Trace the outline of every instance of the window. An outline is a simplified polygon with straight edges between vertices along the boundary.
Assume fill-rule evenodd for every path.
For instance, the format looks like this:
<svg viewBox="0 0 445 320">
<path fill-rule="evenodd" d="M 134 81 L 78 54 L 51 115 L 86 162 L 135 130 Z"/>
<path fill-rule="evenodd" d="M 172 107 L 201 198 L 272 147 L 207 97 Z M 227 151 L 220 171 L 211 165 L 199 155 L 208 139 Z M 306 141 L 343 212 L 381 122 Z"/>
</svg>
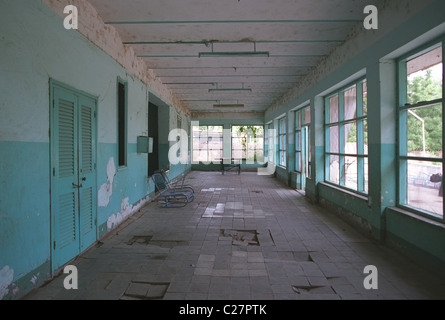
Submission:
<svg viewBox="0 0 445 320">
<path fill-rule="evenodd" d="M 357 82 L 337 91 L 325 98 L 325 181 L 329 182 L 360 193 L 368 194 L 368 150 L 367 107 L 367 89 L 366 80 L 362 79 Z"/>
<path fill-rule="evenodd" d="M 275 132 L 273 128 L 273 123 L 268 123 L 270 124 L 266 124 L 265 139 L 265 143 L 267 146 L 267 161 L 273 163 L 274 163 L 274 156 L 275 144 L 274 146 L 275 140 Z"/>
<path fill-rule="evenodd" d="M 300 173 L 304 173 L 305 177 L 311 177 L 311 159 L 310 136 L 310 124 L 311 120 L 310 115 L 310 107 L 305 107 L 305 108 L 295 111 L 295 171 Z"/>
<path fill-rule="evenodd" d="M 264 163 L 264 130 L 263 126 L 232 126 L 232 158 L 242 159 L 245 158 L 247 163 Z"/>
<path fill-rule="evenodd" d="M 118 114 L 117 113 L 118 123 L 118 138 L 117 136 L 118 144 L 118 166 L 127 166 L 127 152 L 126 148 L 127 148 L 126 144 L 127 134 L 127 83 L 118 78 L 117 89 L 117 98 L 118 106 L 117 110 Z"/>
<path fill-rule="evenodd" d="M 286 129 L 286 117 L 284 117 L 278 120 L 278 150 L 278 165 L 280 165 L 286 167 L 287 163 L 286 162 L 286 152 L 287 148 Z"/>
<path fill-rule="evenodd" d="M 442 194 L 443 154 L 443 41 L 432 46 L 408 55 L 399 60 L 399 141 L 399 205 L 406 206 L 419 212 L 443 220 L 443 198 Z"/>
<path fill-rule="evenodd" d="M 193 142 L 192 140 L 193 148 L 193 162 L 219 162 L 223 155 L 223 126 L 193 126 L 192 128 Z"/>
</svg>

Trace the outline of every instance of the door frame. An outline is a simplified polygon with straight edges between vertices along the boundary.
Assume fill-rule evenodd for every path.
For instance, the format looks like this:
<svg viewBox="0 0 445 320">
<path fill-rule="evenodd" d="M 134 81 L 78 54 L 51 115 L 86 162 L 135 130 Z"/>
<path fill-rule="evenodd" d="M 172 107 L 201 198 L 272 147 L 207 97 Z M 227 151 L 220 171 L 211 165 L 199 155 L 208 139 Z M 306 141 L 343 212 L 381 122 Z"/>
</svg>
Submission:
<svg viewBox="0 0 445 320">
<path fill-rule="evenodd" d="M 55 118 L 54 106 L 55 100 L 55 95 L 54 91 L 57 87 L 71 92 L 78 97 L 82 96 L 95 101 L 95 116 L 93 121 L 94 127 L 92 134 L 92 142 L 94 146 L 93 157 L 94 155 L 94 161 L 93 165 L 95 169 L 93 195 L 94 199 L 97 199 L 97 152 L 98 146 L 97 142 L 98 136 L 97 132 L 98 128 L 98 97 L 58 81 L 51 78 L 49 80 L 49 158 L 50 156 L 49 167 L 50 188 L 49 192 L 50 202 L 50 262 L 51 276 L 55 275 L 62 266 L 55 267 L 55 250 L 54 246 L 55 236 L 55 230 L 54 230 L 56 214 L 56 209 L 54 205 L 57 193 L 53 191 L 55 183 L 55 173 L 56 163 L 57 163 L 54 144 L 57 139 L 55 139 L 56 130 L 54 130 Z M 93 219 L 95 223 L 95 240 L 93 243 L 98 240 L 98 225 L 97 220 L 98 208 L 97 201 L 94 201 L 95 206 L 93 208 Z M 81 253 L 79 242 L 79 254 Z M 76 160 L 79 165 L 80 160 Z"/>
</svg>

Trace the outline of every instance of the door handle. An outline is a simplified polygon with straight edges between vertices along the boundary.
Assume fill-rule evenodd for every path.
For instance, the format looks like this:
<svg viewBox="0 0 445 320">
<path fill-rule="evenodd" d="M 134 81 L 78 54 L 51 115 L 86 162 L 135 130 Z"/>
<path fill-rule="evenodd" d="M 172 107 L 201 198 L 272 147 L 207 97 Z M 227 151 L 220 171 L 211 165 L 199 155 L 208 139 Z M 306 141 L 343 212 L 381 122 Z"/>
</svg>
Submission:
<svg viewBox="0 0 445 320">
<path fill-rule="evenodd" d="M 82 181 L 86 181 L 86 177 L 82 177 L 81 179 Z"/>
<path fill-rule="evenodd" d="M 74 183 L 72 183 L 73 187 L 76 188 L 81 188 L 82 186 L 82 184 L 78 185 Z"/>
</svg>

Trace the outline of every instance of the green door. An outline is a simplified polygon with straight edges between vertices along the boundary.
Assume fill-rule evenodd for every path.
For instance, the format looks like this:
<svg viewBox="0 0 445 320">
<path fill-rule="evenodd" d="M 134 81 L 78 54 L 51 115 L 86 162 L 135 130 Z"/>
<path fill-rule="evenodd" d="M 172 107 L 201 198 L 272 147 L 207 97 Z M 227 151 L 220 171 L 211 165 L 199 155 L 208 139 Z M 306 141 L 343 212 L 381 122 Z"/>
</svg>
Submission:
<svg viewBox="0 0 445 320">
<path fill-rule="evenodd" d="M 94 99 L 80 96 L 79 100 L 80 114 L 79 121 L 79 175 L 78 173 L 79 181 L 79 220 L 80 242 L 80 251 L 82 252 L 92 244 L 96 239 L 96 228 L 95 219 L 97 197 L 95 194 L 96 187 L 95 152 L 95 109 L 96 103 Z"/>
<path fill-rule="evenodd" d="M 51 119 L 51 213 L 52 233 L 51 246 L 53 271 L 57 269 L 83 251 L 96 240 L 96 198 L 95 139 L 95 115 L 96 103 L 95 99 L 65 87 L 52 82 L 51 87 L 52 98 Z"/>
</svg>

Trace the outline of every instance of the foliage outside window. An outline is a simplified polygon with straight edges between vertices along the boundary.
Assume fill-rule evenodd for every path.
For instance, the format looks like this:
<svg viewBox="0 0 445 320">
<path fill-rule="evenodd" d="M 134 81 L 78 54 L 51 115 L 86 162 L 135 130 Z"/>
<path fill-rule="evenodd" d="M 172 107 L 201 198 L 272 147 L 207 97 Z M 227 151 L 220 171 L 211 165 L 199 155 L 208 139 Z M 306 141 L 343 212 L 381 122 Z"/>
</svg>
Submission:
<svg viewBox="0 0 445 320">
<path fill-rule="evenodd" d="M 442 186 L 443 164 L 443 65 L 442 61 L 443 51 L 443 44 L 441 42 L 433 46 L 410 55 L 399 60 L 399 205 L 406 206 L 427 215 L 443 219 L 443 203 Z"/>
<path fill-rule="evenodd" d="M 367 110 L 367 84 L 366 79 L 362 79 L 348 86 L 333 93 L 325 98 L 325 180 L 329 182 L 360 193 L 368 194 L 368 139 Z"/>
<path fill-rule="evenodd" d="M 232 158 L 241 159 L 246 159 L 246 163 L 264 163 L 264 130 L 263 126 L 232 126 Z"/>
<path fill-rule="evenodd" d="M 278 165 L 285 167 L 286 167 L 287 163 L 286 162 L 287 147 L 286 130 L 286 117 L 284 117 L 278 120 Z"/>
<path fill-rule="evenodd" d="M 193 146 L 193 162 L 219 163 L 221 158 L 223 157 L 223 126 L 193 126 L 192 130 L 193 140 L 192 142 Z"/>
</svg>

